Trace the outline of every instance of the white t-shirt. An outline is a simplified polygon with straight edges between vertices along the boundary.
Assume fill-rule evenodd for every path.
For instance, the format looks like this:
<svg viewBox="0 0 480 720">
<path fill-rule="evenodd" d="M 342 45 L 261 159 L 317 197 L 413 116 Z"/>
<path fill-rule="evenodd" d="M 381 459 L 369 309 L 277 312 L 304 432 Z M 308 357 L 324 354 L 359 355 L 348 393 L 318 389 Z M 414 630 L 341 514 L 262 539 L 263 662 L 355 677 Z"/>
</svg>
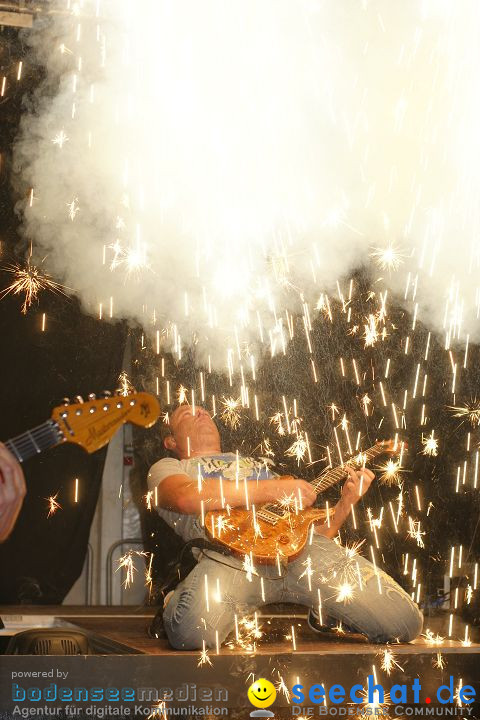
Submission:
<svg viewBox="0 0 480 720">
<path fill-rule="evenodd" d="M 165 458 L 152 465 L 148 475 L 148 489 L 153 492 L 158 485 L 167 477 L 173 475 L 186 475 L 197 483 L 199 475 L 203 478 L 223 478 L 223 481 L 235 481 L 238 476 L 239 483 L 245 480 L 259 480 L 271 478 L 277 475 L 270 468 L 272 461 L 267 458 L 256 459 L 251 457 L 238 456 L 234 453 L 224 453 L 217 455 L 210 455 L 181 460 L 173 458 Z M 185 514 L 163 508 L 157 506 L 158 514 L 186 541 L 196 538 L 205 538 L 206 535 L 202 526 L 200 516 Z"/>
</svg>

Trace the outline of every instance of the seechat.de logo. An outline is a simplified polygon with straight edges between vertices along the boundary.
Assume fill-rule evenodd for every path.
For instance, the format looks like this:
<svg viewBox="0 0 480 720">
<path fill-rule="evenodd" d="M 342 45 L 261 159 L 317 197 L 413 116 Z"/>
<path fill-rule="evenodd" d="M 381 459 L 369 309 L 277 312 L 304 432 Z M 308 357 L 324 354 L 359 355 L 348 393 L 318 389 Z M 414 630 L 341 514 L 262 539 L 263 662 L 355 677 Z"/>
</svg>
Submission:
<svg viewBox="0 0 480 720">
<path fill-rule="evenodd" d="M 269 681 L 264 678 L 260 678 L 249 686 L 247 695 L 251 704 L 258 709 L 250 713 L 250 717 L 273 717 L 274 713 L 265 709 L 272 705 L 276 698 L 276 691 L 274 685 Z"/>
</svg>

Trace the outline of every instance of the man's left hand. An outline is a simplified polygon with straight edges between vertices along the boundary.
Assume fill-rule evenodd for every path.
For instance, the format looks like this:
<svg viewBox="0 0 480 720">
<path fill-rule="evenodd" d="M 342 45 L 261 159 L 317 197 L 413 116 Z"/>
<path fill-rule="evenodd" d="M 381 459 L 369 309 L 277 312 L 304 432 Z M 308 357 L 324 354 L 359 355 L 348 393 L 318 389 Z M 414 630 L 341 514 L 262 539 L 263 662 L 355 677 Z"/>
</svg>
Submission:
<svg viewBox="0 0 480 720">
<path fill-rule="evenodd" d="M 343 503 L 348 507 L 355 505 L 368 490 L 375 476 L 373 472 L 364 467 L 359 470 L 356 470 L 350 466 L 345 466 L 345 468 L 348 472 L 349 476 L 344 485 L 342 490 L 341 501 Z"/>
</svg>

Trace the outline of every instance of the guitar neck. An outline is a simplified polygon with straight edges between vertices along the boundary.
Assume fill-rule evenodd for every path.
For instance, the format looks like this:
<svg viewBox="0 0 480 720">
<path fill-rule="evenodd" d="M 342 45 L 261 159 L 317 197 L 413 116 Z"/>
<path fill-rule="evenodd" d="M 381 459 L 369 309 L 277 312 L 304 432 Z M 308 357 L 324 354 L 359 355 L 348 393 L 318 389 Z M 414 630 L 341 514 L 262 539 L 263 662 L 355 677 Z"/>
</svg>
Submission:
<svg viewBox="0 0 480 720">
<path fill-rule="evenodd" d="M 340 481 L 346 478 L 347 474 L 344 466 L 338 466 L 325 472 L 310 482 L 317 494 L 320 494 Z M 383 442 L 379 442 L 364 452 L 360 453 L 365 459 L 365 464 L 385 452 L 385 448 Z"/>
<path fill-rule="evenodd" d="M 19 462 L 23 462 L 36 455 L 58 444 L 62 441 L 62 436 L 54 420 L 49 420 L 44 423 L 20 435 L 6 441 L 4 444 L 17 459 Z"/>
<path fill-rule="evenodd" d="M 328 470 L 310 482 L 316 491 L 317 495 L 323 492 L 343 479 L 348 475 L 343 465 L 338 467 Z M 365 463 L 386 452 L 384 442 L 380 441 L 370 448 L 360 454 L 365 458 Z M 283 515 L 285 510 L 281 503 L 269 503 L 262 506 L 262 509 L 279 516 Z"/>
</svg>

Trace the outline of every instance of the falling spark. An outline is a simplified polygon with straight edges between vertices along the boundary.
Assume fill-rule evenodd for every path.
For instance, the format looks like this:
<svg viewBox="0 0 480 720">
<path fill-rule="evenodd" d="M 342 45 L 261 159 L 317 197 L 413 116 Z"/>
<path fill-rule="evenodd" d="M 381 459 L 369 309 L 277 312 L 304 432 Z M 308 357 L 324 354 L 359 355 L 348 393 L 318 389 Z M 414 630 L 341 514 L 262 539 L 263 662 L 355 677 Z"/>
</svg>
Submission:
<svg viewBox="0 0 480 720">
<path fill-rule="evenodd" d="M 276 687 L 277 693 L 283 693 L 288 703 L 290 700 L 290 692 L 287 685 L 285 683 L 283 677 L 279 675 L 279 679 L 277 683 L 276 682 Z"/>
<path fill-rule="evenodd" d="M 368 417 L 369 415 L 369 405 L 371 405 L 372 401 L 368 394 L 366 394 L 362 397 L 361 402 L 363 409 L 364 414 Z"/>
<path fill-rule="evenodd" d="M 146 567 L 145 574 L 145 584 L 149 589 L 149 594 L 151 595 L 153 584 L 153 580 L 152 567 L 154 555 L 153 553 L 150 553 L 150 558 L 148 566 Z"/>
<path fill-rule="evenodd" d="M 163 720 L 167 720 L 167 716 L 166 705 L 165 701 L 161 700 L 156 706 L 152 708 L 152 711 L 147 718 L 147 720 L 152 720 L 156 718 L 162 718 Z"/>
<path fill-rule="evenodd" d="M 390 694 L 387 692 L 384 693 L 384 702 L 379 702 L 379 692 L 375 690 L 373 692 L 373 702 L 368 702 L 368 692 L 364 690 L 359 693 L 364 698 L 363 703 L 366 704 L 362 715 L 368 717 L 373 716 L 384 715 L 384 716 L 388 715 L 387 707 L 391 704 L 390 699 Z"/>
<path fill-rule="evenodd" d="M 291 511 L 295 509 L 296 502 L 296 498 L 294 493 L 288 495 L 285 493 L 279 498 L 279 503 L 286 512 Z"/>
<path fill-rule="evenodd" d="M 433 429 L 431 435 L 425 438 L 422 437 L 423 450 L 423 454 L 431 456 L 437 456 L 438 452 L 438 440 L 434 437 L 434 433 Z"/>
<path fill-rule="evenodd" d="M 229 529 L 233 529 L 233 526 L 230 521 L 228 517 L 223 515 L 219 515 L 216 519 L 215 530 L 216 537 L 220 537 L 222 533 Z"/>
<path fill-rule="evenodd" d="M 360 541 L 356 541 L 349 546 L 349 545 L 344 546 L 345 553 L 347 560 L 351 561 L 360 555 L 360 549 L 365 542 L 365 539 Z"/>
<path fill-rule="evenodd" d="M 365 342 L 365 347 L 373 347 L 377 341 L 378 337 L 377 320 L 374 315 L 370 314 L 368 317 L 368 323 L 364 325 L 364 333 L 363 337 Z"/>
<path fill-rule="evenodd" d="M 464 404 L 464 406 L 448 406 L 447 409 L 452 412 L 454 417 L 460 417 L 468 420 L 473 428 L 479 427 L 480 423 L 480 401 L 476 399 Z"/>
<path fill-rule="evenodd" d="M 199 660 L 197 664 L 197 668 L 203 665 L 208 664 L 212 667 L 212 663 L 210 659 L 208 654 L 208 650 L 206 648 L 205 641 L 203 641 L 203 648 L 200 654 L 200 656 Z"/>
<path fill-rule="evenodd" d="M 45 499 L 48 501 L 49 505 L 49 511 L 47 517 L 48 518 L 52 516 L 57 510 L 62 508 L 62 506 L 58 503 L 56 499 L 58 495 L 58 491 L 55 496 L 51 496 Z"/>
<path fill-rule="evenodd" d="M 243 565 L 243 569 L 246 573 L 247 581 L 252 582 L 252 575 L 258 575 L 253 563 L 253 556 L 246 554 L 244 557 Z"/>
<path fill-rule="evenodd" d="M 397 656 L 387 647 L 381 654 L 382 660 L 381 665 L 381 669 L 385 671 L 389 676 L 391 673 L 395 666 L 396 667 L 403 671 L 403 668 L 399 664 L 396 659 Z"/>
<path fill-rule="evenodd" d="M 79 205 L 78 204 L 78 198 L 75 197 L 71 202 L 67 203 L 67 206 L 69 210 L 68 214 L 72 222 L 73 222 L 80 209 Z"/>
<path fill-rule="evenodd" d="M 300 574 L 299 579 L 303 577 L 307 577 L 309 590 L 313 589 L 312 588 L 311 579 L 313 575 L 312 560 L 309 555 L 306 560 L 302 563 L 305 568 L 305 570 Z"/>
<path fill-rule="evenodd" d="M 285 452 L 285 455 L 291 457 L 295 457 L 299 466 L 300 462 L 304 459 L 308 448 L 305 433 L 302 432 L 292 444 Z"/>
<path fill-rule="evenodd" d="M 283 414 L 279 411 L 274 415 L 270 418 L 270 422 L 276 426 L 277 433 L 280 435 L 284 435 L 285 433 L 285 429 L 283 423 Z"/>
<path fill-rule="evenodd" d="M 415 540 L 420 548 L 424 548 L 425 546 L 423 539 L 425 532 L 421 530 L 421 525 L 420 521 L 414 521 L 409 515 L 409 527 L 408 536 Z"/>
<path fill-rule="evenodd" d="M 235 618 L 235 642 L 230 641 L 226 644 L 230 649 L 234 649 L 237 647 L 247 652 L 255 652 L 256 648 L 257 642 L 263 635 L 261 627 L 258 624 L 256 612 L 253 617 L 243 617 L 239 622 L 236 615 Z"/>
<path fill-rule="evenodd" d="M 381 473 L 378 478 L 379 482 L 387 486 L 391 486 L 395 485 L 400 486 L 401 482 L 400 475 L 403 471 L 400 464 L 398 460 L 389 459 L 385 464 L 378 466 Z"/>
<path fill-rule="evenodd" d="M 443 643 L 445 638 L 441 636 L 437 633 L 436 635 L 431 631 L 427 628 L 423 635 L 428 645 L 438 646 Z"/>
<path fill-rule="evenodd" d="M 384 248 L 374 248 L 371 255 L 382 270 L 396 271 L 403 262 L 404 255 L 399 248 L 392 244 L 391 244 Z"/>
<path fill-rule="evenodd" d="M 145 245 L 139 242 L 127 247 L 123 247 L 118 239 L 107 248 L 113 251 L 114 256 L 110 264 L 110 269 L 112 272 L 119 267 L 125 267 L 127 277 L 138 274 L 143 269 L 149 269 L 149 265 L 147 259 L 147 250 Z"/>
<path fill-rule="evenodd" d="M 58 146 L 62 150 L 63 146 L 69 139 L 63 129 L 53 138 L 52 142 L 53 144 Z"/>
<path fill-rule="evenodd" d="M 224 423 L 233 429 L 236 429 L 240 425 L 241 415 L 239 409 L 240 399 L 235 399 L 231 397 L 227 398 L 224 395 L 221 402 L 224 408 L 220 414 L 220 417 Z"/>
<path fill-rule="evenodd" d="M 187 388 L 185 387 L 181 384 L 177 392 L 177 400 L 178 404 L 184 404 L 188 402 L 187 399 Z"/>
<path fill-rule="evenodd" d="M 262 442 L 261 446 L 261 451 L 263 455 L 269 458 L 273 458 L 275 453 L 274 452 L 272 448 L 271 443 L 268 437 L 265 437 Z"/>
<path fill-rule="evenodd" d="M 66 287 L 52 280 L 49 275 L 43 272 L 37 267 L 31 264 L 29 258 L 24 267 L 18 265 L 8 266 L 2 269 L 14 275 L 15 279 L 9 286 L 0 292 L 0 300 L 10 294 L 18 295 L 22 293 L 25 295 L 21 310 L 22 314 L 26 314 L 28 310 L 38 298 L 40 292 L 47 291 L 67 295 L 64 291 Z"/>
<path fill-rule="evenodd" d="M 134 387 L 130 380 L 126 371 L 122 371 L 118 378 L 118 386 L 119 394 L 123 396 L 128 396 L 134 391 Z"/>
<path fill-rule="evenodd" d="M 444 658 L 441 652 L 436 653 L 436 659 L 433 660 L 433 668 L 438 669 L 442 670 L 446 667 L 447 663 L 447 662 Z"/>
<path fill-rule="evenodd" d="M 465 630 L 465 634 L 464 638 L 461 643 L 463 647 L 470 647 L 472 644 L 472 642 L 468 635 L 469 627 L 470 626 L 466 625 Z"/>
<path fill-rule="evenodd" d="M 126 554 L 119 558 L 118 562 L 118 566 L 116 572 L 122 568 L 125 568 L 126 574 L 124 584 L 125 588 L 129 587 L 133 582 L 134 578 L 134 573 L 138 571 L 134 563 L 134 556 L 140 556 L 147 557 L 149 553 L 142 551 L 135 551 L 129 550 Z"/>
<path fill-rule="evenodd" d="M 351 584 L 345 582 L 340 585 L 336 588 L 337 590 L 336 602 L 343 602 L 345 605 L 353 600 L 354 594 L 353 588 Z"/>
</svg>

